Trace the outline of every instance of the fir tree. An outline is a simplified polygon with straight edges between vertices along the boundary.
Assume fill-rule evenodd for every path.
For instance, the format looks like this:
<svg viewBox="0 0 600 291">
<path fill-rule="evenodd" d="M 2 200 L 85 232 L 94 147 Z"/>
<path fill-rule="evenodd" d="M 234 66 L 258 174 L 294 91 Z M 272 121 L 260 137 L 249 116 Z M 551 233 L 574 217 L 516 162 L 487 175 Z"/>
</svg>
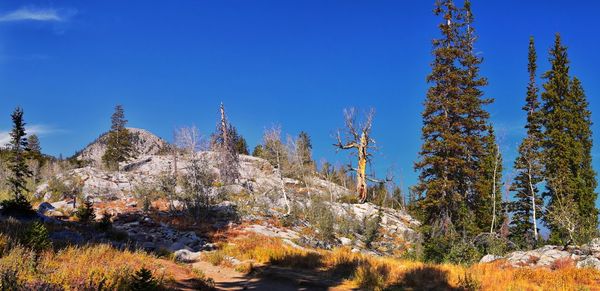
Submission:
<svg viewBox="0 0 600 291">
<path fill-rule="evenodd" d="M 550 241 L 554 243 L 568 244 L 572 242 L 579 243 L 585 242 L 596 235 L 597 227 L 598 211 L 594 203 L 598 194 L 593 191 L 596 186 L 595 174 L 591 166 L 591 150 L 592 142 L 590 126 L 591 120 L 587 101 L 579 80 L 575 79 L 571 80 L 569 74 L 569 64 L 566 47 L 562 45 L 560 35 L 557 34 L 554 46 L 550 51 L 551 69 L 543 75 L 545 81 L 542 96 L 544 103 L 542 107 L 544 131 L 544 175 L 547 181 L 546 187 L 547 191 L 542 195 L 549 199 L 545 221 L 551 231 Z"/>
<path fill-rule="evenodd" d="M 108 134 L 106 151 L 102 157 L 102 159 L 106 167 L 112 170 L 119 170 L 119 162 L 124 162 L 133 157 L 134 151 L 132 140 L 132 136 L 128 129 L 126 128 L 127 120 L 125 119 L 123 107 L 121 105 L 117 105 L 111 119 L 111 129 Z"/>
<path fill-rule="evenodd" d="M 310 137 L 307 132 L 301 131 L 298 136 L 297 140 L 296 141 L 296 147 L 299 152 L 300 160 L 302 161 L 300 161 L 303 166 L 312 168 L 314 163 L 312 159 L 312 145 Z"/>
<path fill-rule="evenodd" d="M 529 44 L 528 64 L 529 80 L 525 101 L 525 105 L 522 109 L 527 113 L 527 122 L 525 126 L 527 134 L 518 148 L 519 154 L 515 161 L 514 166 L 517 174 L 510 189 L 515 192 L 515 200 L 508 205 L 512 213 L 512 219 L 510 227 L 510 237 L 512 241 L 517 243 L 521 247 L 535 247 L 539 238 L 537 224 L 537 219 L 541 218 L 542 200 L 539 194 L 538 184 L 543 181 L 541 147 L 542 129 L 538 91 L 535 80 L 537 67 L 535 46 L 533 37 L 531 37 Z"/>
<path fill-rule="evenodd" d="M 10 155 L 8 168 L 12 174 L 7 180 L 7 183 L 13 196 L 11 200 L 2 201 L 2 212 L 6 215 L 27 216 L 32 214 L 31 205 L 25 196 L 25 192 L 27 192 L 27 180 L 32 174 L 26 163 L 26 157 L 28 150 L 28 145 L 26 137 L 25 124 L 23 117 L 23 110 L 17 107 L 12 114 L 13 127 L 10 133 L 11 140 L 9 144 Z"/>
<path fill-rule="evenodd" d="M 472 203 L 476 219 L 476 225 L 475 232 L 486 232 L 495 233 L 502 226 L 504 218 L 503 212 L 502 189 L 502 156 L 492 127 L 490 126 L 487 134 L 484 138 L 484 152 L 478 163 L 478 167 L 479 171 L 476 173 L 474 182 L 476 186 Z"/>
<path fill-rule="evenodd" d="M 495 177 L 499 186 L 499 171 L 490 167 L 498 157 L 497 149 L 488 119 L 490 114 L 483 109 L 484 105 L 491 103 L 492 99 L 484 98 L 480 87 L 487 85 L 487 80 L 479 75 L 479 69 L 482 59 L 474 54 L 473 46 L 476 38 L 472 27 L 473 19 L 469 1 L 466 1 L 462 9 L 455 6 L 452 0 L 436 1 L 435 14 L 444 18 L 440 26 L 442 38 L 433 40 L 433 53 L 435 58 L 432 64 L 432 71 L 427 80 L 431 85 L 427 93 L 423 118 L 422 138 L 423 144 L 420 153 L 420 159 L 414 166 L 420 173 L 418 185 L 414 188 L 419 194 L 419 208 L 426 225 L 424 230 L 427 237 L 458 237 L 467 238 L 479 232 L 489 230 L 491 222 L 478 224 L 476 214 L 481 213 L 494 204 L 491 198 L 492 187 L 483 187 L 482 183 L 491 183 Z"/>
</svg>

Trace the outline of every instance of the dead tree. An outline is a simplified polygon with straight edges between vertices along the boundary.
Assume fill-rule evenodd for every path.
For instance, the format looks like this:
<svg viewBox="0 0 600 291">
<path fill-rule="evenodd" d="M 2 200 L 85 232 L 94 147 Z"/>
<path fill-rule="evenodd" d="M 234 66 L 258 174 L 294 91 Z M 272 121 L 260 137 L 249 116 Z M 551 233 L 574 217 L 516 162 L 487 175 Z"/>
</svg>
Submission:
<svg viewBox="0 0 600 291">
<path fill-rule="evenodd" d="M 287 155 L 285 147 L 281 141 L 281 127 L 277 126 L 273 126 L 272 128 L 265 131 L 263 138 L 264 148 L 265 152 L 265 156 L 271 163 L 275 168 L 279 179 L 285 205 L 287 210 L 285 216 L 289 215 L 291 212 L 291 208 L 288 196 L 286 191 L 284 178 L 283 175 L 283 166 L 285 159 Z"/>
<path fill-rule="evenodd" d="M 235 138 L 234 134 L 236 131 L 234 127 L 228 122 L 223 103 L 220 104 L 220 119 L 215 132 L 212 136 L 212 148 L 217 154 L 217 166 L 219 170 L 221 181 L 226 184 L 231 184 L 236 182 L 240 178 L 239 167 L 239 155 L 235 146 Z"/>
<path fill-rule="evenodd" d="M 364 203 L 367 198 L 367 180 L 374 182 L 381 183 L 381 180 L 376 180 L 375 178 L 367 176 L 366 171 L 367 164 L 370 163 L 371 155 L 370 151 L 374 149 L 375 142 L 370 136 L 373 118 L 375 110 L 371 109 L 362 123 L 357 124 L 355 110 L 354 108 L 344 109 L 345 125 L 345 130 L 343 136 L 338 130 L 337 137 L 337 143 L 333 145 L 339 150 L 356 150 L 355 154 L 358 159 L 358 167 L 354 168 L 350 166 L 350 169 L 356 172 L 356 190 L 359 202 Z"/>
</svg>

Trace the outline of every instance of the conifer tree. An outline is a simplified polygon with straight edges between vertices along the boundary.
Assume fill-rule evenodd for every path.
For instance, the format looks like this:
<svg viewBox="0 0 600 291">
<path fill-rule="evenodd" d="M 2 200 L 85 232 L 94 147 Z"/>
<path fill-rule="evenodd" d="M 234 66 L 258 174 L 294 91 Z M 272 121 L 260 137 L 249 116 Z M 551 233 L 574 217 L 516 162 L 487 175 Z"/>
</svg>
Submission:
<svg viewBox="0 0 600 291">
<path fill-rule="evenodd" d="M 26 157 L 28 149 L 28 145 L 26 137 L 25 124 L 23 117 L 23 110 L 17 106 L 11 116 L 13 123 L 13 127 L 10 133 L 11 139 L 9 145 L 10 156 L 8 167 L 12 175 L 7 179 L 7 183 L 13 196 L 11 200 L 2 201 L 3 213 L 9 215 L 28 215 L 32 212 L 30 203 L 25 196 L 27 189 L 27 180 L 32 174 L 26 163 Z"/>
<path fill-rule="evenodd" d="M 302 166 L 313 168 L 314 163 L 312 159 L 312 145 L 310 137 L 307 132 L 301 131 L 298 136 L 296 143 L 297 143 L 296 148 L 298 149 L 301 162 Z"/>
<path fill-rule="evenodd" d="M 106 150 L 102 158 L 102 160 L 107 168 L 118 171 L 120 162 L 124 162 L 133 157 L 134 155 L 134 150 L 132 140 L 132 135 L 126 127 L 127 121 L 124 114 L 124 108 L 120 105 L 116 105 L 115 110 L 111 118 L 111 129 L 108 134 L 107 141 Z"/>
<path fill-rule="evenodd" d="M 490 126 L 487 134 L 484 138 L 484 152 L 478 163 L 478 171 L 474 174 L 475 179 L 474 182 L 476 186 L 473 199 L 472 206 L 475 214 L 476 228 L 474 228 L 474 232 L 485 232 L 496 233 L 500 228 L 503 223 L 504 218 L 503 214 L 502 187 L 502 156 L 492 127 Z"/>
<path fill-rule="evenodd" d="M 436 1 L 435 14 L 444 18 L 439 26 L 443 37 L 433 40 L 433 53 L 435 58 L 432 64 L 432 71 L 427 80 L 431 85 L 427 93 L 423 118 L 422 138 L 423 144 L 420 153 L 420 160 L 415 163 L 415 169 L 420 172 L 418 185 L 414 188 L 419 194 L 419 207 L 426 226 L 424 230 L 427 237 L 460 237 L 464 239 L 483 231 L 489 231 L 491 222 L 480 224 L 476 215 L 485 211 L 490 217 L 489 207 L 494 205 L 491 196 L 494 187 L 484 187 L 483 184 L 493 183 L 494 178 L 498 179 L 497 184 L 500 186 L 498 166 L 494 161 L 499 157 L 489 119 L 489 113 L 482 107 L 492 102 L 492 99 L 484 98 L 480 87 L 487 85 L 487 80 L 479 75 L 479 66 L 483 60 L 474 53 L 473 45 L 476 39 L 472 25 L 473 17 L 469 1 L 465 1 L 463 8 L 459 8 L 450 0 Z"/>
<path fill-rule="evenodd" d="M 598 211 L 594 203 L 598 194 L 593 191 L 597 184 L 594 171 L 591 166 L 591 119 L 587 101 L 580 82 L 576 78 L 571 80 L 569 74 L 569 64 L 566 47 L 562 43 L 560 37 L 557 33 L 554 45 L 550 52 L 551 69 L 544 74 L 545 83 L 542 98 L 544 102 L 542 107 L 544 131 L 544 173 L 547 191 L 543 194 L 549 201 L 544 221 L 551 231 L 550 236 L 550 242 L 564 244 L 585 242 L 596 235 L 597 227 Z"/>
<path fill-rule="evenodd" d="M 533 37 L 531 37 L 529 42 L 528 65 L 529 81 L 525 100 L 525 104 L 522 109 L 527 113 L 527 121 L 525 127 L 528 133 L 521 143 L 518 150 L 519 154 L 515 161 L 514 166 L 517 174 L 510 189 L 515 192 L 515 200 L 510 203 L 509 207 L 512 214 L 512 219 L 510 229 L 510 239 L 521 247 L 534 247 L 539 239 L 537 223 L 537 219 L 541 219 L 542 200 L 539 193 L 538 184 L 543 181 L 541 147 L 542 129 L 539 97 L 535 79 L 537 66 L 535 46 Z"/>
</svg>

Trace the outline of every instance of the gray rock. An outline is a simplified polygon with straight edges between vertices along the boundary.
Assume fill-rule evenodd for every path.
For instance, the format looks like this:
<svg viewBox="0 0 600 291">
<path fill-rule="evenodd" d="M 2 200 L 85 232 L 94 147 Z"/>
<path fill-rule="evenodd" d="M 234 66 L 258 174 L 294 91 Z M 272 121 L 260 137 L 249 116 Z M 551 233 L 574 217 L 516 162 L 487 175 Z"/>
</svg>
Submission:
<svg viewBox="0 0 600 291">
<path fill-rule="evenodd" d="M 183 249 L 174 252 L 174 257 L 176 261 L 184 263 L 191 263 L 195 261 L 199 258 L 200 254 L 200 252 L 192 252 L 188 250 Z"/>
<path fill-rule="evenodd" d="M 184 244 L 180 242 L 176 242 L 172 244 L 168 247 L 169 252 L 170 251 L 175 252 L 181 250 L 186 250 L 191 251 L 191 249 Z"/>
<path fill-rule="evenodd" d="M 481 259 L 479 263 L 489 263 L 503 258 L 504 257 L 500 256 L 488 254 L 489 255 L 486 255 Z"/>
<path fill-rule="evenodd" d="M 45 213 L 49 210 L 53 210 L 56 208 L 53 205 L 47 202 L 42 202 L 38 207 L 38 213 L 43 214 L 47 214 Z"/>
<path fill-rule="evenodd" d="M 340 237 L 339 239 L 341 244 L 344 246 L 348 246 L 352 244 L 352 240 L 348 238 L 344 237 Z"/>
<path fill-rule="evenodd" d="M 594 268 L 600 270 L 600 261 L 598 258 L 592 257 L 588 257 L 578 262 L 576 265 L 577 268 Z"/>
</svg>

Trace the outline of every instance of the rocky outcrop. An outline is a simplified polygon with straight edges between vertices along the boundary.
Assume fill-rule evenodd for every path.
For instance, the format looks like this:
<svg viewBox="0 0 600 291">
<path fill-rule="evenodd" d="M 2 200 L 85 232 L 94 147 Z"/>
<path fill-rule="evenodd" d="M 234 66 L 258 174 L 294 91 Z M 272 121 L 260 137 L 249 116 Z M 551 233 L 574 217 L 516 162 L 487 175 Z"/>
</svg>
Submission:
<svg viewBox="0 0 600 291">
<path fill-rule="evenodd" d="M 595 268 L 600 270 L 600 238 L 595 238 L 588 244 L 580 246 L 571 246 L 566 248 L 552 245 L 547 245 L 534 250 L 524 251 L 518 251 L 512 252 L 504 256 L 499 256 L 487 255 L 482 258 L 480 263 L 487 263 L 499 260 L 504 261 L 512 267 L 538 267 L 553 268 L 560 264 L 571 263 L 580 268 Z"/>
<path fill-rule="evenodd" d="M 128 128 L 130 134 L 131 132 L 134 149 L 137 155 L 155 155 L 165 150 L 168 145 L 166 141 L 146 130 L 135 128 Z M 106 149 L 106 145 L 108 136 L 106 132 L 97 139 L 75 155 L 76 160 L 87 161 L 94 165 L 101 165 L 102 161 L 102 157 Z"/>
</svg>

